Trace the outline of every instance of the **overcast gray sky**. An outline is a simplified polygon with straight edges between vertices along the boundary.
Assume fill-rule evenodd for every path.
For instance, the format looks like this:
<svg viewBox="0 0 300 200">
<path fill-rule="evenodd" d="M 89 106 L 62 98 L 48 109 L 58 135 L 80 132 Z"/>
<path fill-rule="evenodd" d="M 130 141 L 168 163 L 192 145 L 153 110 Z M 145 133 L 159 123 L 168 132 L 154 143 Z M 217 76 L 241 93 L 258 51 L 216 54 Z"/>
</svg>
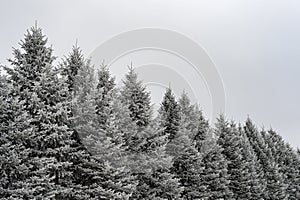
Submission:
<svg viewBox="0 0 300 200">
<path fill-rule="evenodd" d="M 229 119 L 234 119 L 241 122 L 249 115 L 259 127 L 272 127 L 294 146 L 300 146 L 299 124 L 300 120 L 300 95 L 299 91 L 300 79 L 300 1 L 283 0 L 267 1 L 251 0 L 247 1 L 233 0 L 182 1 L 176 0 L 153 0 L 149 1 L 135 0 L 112 0 L 108 1 L 90 0 L 79 1 L 71 0 L 60 1 L 56 0 L 47 1 L 33 0 L 20 1 L 14 0 L 7 1 L 1 0 L 0 25 L 0 63 L 7 64 L 6 59 L 11 57 L 12 47 L 17 47 L 25 32 L 37 19 L 39 25 L 48 37 L 58 57 L 67 54 L 77 38 L 86 55 L 90 53 L 101 43 L 112 36 L 128 30 L 149 27 L 167 29 L 179 32 L 191 38 L 203 47 L 214 62 L 223 80 L 226 96 L 226 114 Z"/>
</svg>

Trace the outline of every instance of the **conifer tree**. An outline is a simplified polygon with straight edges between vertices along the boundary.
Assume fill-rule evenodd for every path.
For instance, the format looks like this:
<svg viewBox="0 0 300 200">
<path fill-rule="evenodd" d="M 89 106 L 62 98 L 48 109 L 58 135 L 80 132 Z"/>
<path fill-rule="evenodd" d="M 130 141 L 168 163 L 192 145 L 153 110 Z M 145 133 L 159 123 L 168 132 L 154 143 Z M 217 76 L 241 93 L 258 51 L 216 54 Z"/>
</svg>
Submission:
<svg viewBox="0 0 300 200">
<path fill-rule="evenodd" d="M 112 113 L 110 108 L 112 103 L 113 97 L 113 91 L 115 84 L 115 79 L 111 76 L 108 67 L 105 65 L 103 63 L 98 71 L 98 80 L 96 88 L 96 93 L 95 97 L 96 103 L 96 108 L 97 120 L 98 124 L 102 129 L 106 129 L 106 125 Z"/>
<path fill-rule="evenodd" d="M 255 171 L 254 164 L 255 159 L 252 155 L 251 161 L 245 156 L 251 156 L 250 152 L 246 152 L 244 150 L 251 151 L 247 147 L 245 141 L 243 141 L 242 135 L 238 131 L 235 124 L 232 121 L 230 125 L 223 115 L 222 115 L 217 119 L 216 130 L 218 136 L 219 134 L 218 143 L 223 149 L 222 153 L 228 162 L 229 185 L 229 189 L 233 192 L 233 199 L 259 199 L 263 198 L 263 192 L 262 188 L 260 184 L 259 178 Z M 248 153 L 248 155 L 245 154 Z"/>
<path fill-rule="evenodd" d="M 70 125 L 70 108 L 69 89 L 64 79 L 60 79 L 58 75 L 59 71 L 54 68 L 52 63 L 54 59 L 52 55 L 52 49 L 46 46 L 47 41 L 40 28 L 34 27 L 25 35 L 25 39 L 21 43 L 21 50 L 17 49 L 14 50 L 14 59 L 9 60 L 13 68 L 6 68 L 12 87 L 10 95 L 15 98 L 15 104 L 21 108 L 19 117 L 13 117 L 12 124 L 16 123 L 21 125 L 15 127 L 11 132 L 9 142 L 18 147 L 13 155 L 14 162 L 20 163 L 19 167 L 12 168 L 13 170 L 7 171 L 7 177 L 16 177 L 10 180 L 6 191 L 12 191 L 6 195 L 15 198 L 27 199 L 35 198 L 39 199 L 43 198 L 47 199 L 51 198 L 62 199 L 80 199 L 93 198 L 98 195 L 112 197 L 117 195 L 111 188 L 113 184 L 105 180 L 108 176 L 101 164 L 94 161 L 81 144 L 74 140 L 73 131 Z"/>
<path fill-rule="evenodd" d="M 102 127 L 99 123 L 99 112 L 97 112 L 97 100 L 96 95 L 98 95 L 95 80 L 94 69 L 89 60 L 85 60 L 83 55 L 79 54 L 82 61 L 80 66 L 78 65 L 77 73 L 74 77 L 72 92 L 73 93 L 72 106 L 72 114 L 73 128 L 79 135 L 85 146 L 92 155 L 91 157 L 96 161 L 95 164 L 102 166 L 102 173 L 100 179 L 103 183 L 95 183 L 101 186 L 108 184 L 106 187 L 111 191 L 112 195 L 106 198 L 127 198 L 131 195 L 135 183 L 127 170 L 121 165 L 126 162 L 126 159 L 120 146 L 115 144 L 109 134 L 110 121 L 107 120 Z M 99 193 L 100 196 L 105 195 L 104 189 L 103 194 Z M 96 171 L 91 173 L 100 173 Z M 104 180 L 103 178 L 107 178 L 109 180 Z"/>
<path fill-rule="evenodd" d="M 192 105 L 190 100 L 186 92 L 184 91 L 181 95 L 178 101 L 178 103 L 180 110 L 180 114 L 181 118 L 180 122 L 181 126 L 182 127 L 190 131 L 192 135 L 196 135 L 195 134 L 197 131 L 199 114 L 203 114 L 199 110 L 197 105 Z"/>
<path fill-rule="evenodd" d="M 192 145 L 192 142 L 189 136 L 191 134 L 190 131 L 189 131 L 185 129 L 180 129 L 173 139 L 169 141 L 166 145 L 166 153 L 174 158 L 174 159 L 180 155 L 186 149 Z"/>
<path fill-rule="evenodd" d="M 287 198 L 286 189 L 287 185 L 284 183 L 284 179 L 283 175 L 280 171 L 278 164 L 274 162 L 273 156 L 271 152 L 268 148 L 264 139 L 262 135 L 266 134 L 263 130 L 260 134 L 250 119 L 248 118 L 244 127 L 244 131 L 257 157 L 262 167 L 264 173 L 263 180 L 266 184 L 266 190 L 264 198 L 267 199 L 283 199 Z"/>
<path fill-rule="evenodd" d="M 283 174 L 284 176 L 284 183 L 288 186 L 286 191 L 289 199 L 299 199 L 300 197 L 300 175 L 299 171 L 300 167 L 300 163 L 294 151 L 289 145 L 284 142 L 281 136 L 276 133 L 273 129 L 270 129 L 267 133 L 263 135 L 266 142 L 271 152 L 275 162 L 277 163 L 279 168 L 279 172 Z"/>
<path fill-rule="evenodd" d="M 12 96 L 12 86 L 7 77 L 1 76 L 0 83 L 0 149 L 0 192 L 0 196 L 4 198 L 21 198 L 29 195 L 33 191 L 25 190 L 27 186 L 24 182 L 24 180 L 28 174 L 28 166 L 21 160 L 29 155 L 26 151 L 23 151 L 27 148 L 21 143 L 24 137 L 18 130 L 24 129 L 28 127 L 28 123 L 25 123 L 27 118 L 28 117 L 26 113 L 22 111 L 23 103 L 18 100 L 18 98 Z"/>
<path fill-rule="evenodd" d="M 165 149 L 165 137 L 161 133 L 161 129 L 155 124 L 150 124 L 149 126 L 137 134 L 136 139 L 134 142 L 134 147 L 130 148 L 129 160 L 129 165 L 132 172 L 138 179 L 138 183 L 136 191 L 133 194 L 132 199 L 179 199 L 182 189 L 179 185 L 178 179 L 171 173 L 170 168 L 172 164 L 172 158 L 166 154 Z"/>
<path fill-rule="evenodd" d="M 196 108 L 197 110 L 198 115 L 197 120 L 197 125 L 195 134 L 193 136 L 192 141 L 198 151 L 198 152 L 203 153 L 207 151 L 210 147 L 210 146 L 213 141 L 213 137 L 212 135 L 213 133 L 210 127 L 208 122 L 204 117 L 201 111 Z"/>
<path fill-rule="evenodd" d="M 180 123 L 180 112 L 178 104 L 175 99 L 175 97 L 172 93 L 172 92 L 171 88 L 168 88 L 165 93 L 159 111 L 160 126 L 165 129 L 164 130 L 163 134 L 165 135 L 171 140 L 174 138 L 177 133 L 179 129 Z"/>
<path fill-rule="evenodd" d="M 76 43 L 73 47 L 71 52 L 68 56 L 64 58 L 62 65 L 61 63 L 62 75 L 66 76 L 66 82 L 68 86 L 70 92 L 74 91 L 75 87 L 76 88 L 75 84 L 76 80 L 75 80 L 78 73 L 78 71 L 82 66 L 86 64 L 86 62 L 83 55 L 82 50 L 77 45 L 77 41 Z"/>
<path fill-rule="evenodd" d="M 207 199 L 209 195 L 206 191 L 208 187 L 209 186 L 205 184 L 201 175 L 202 175 L 205 169 L 203 164 L 201 155 L 200 154 L 197 150 L 197 149 L 192 146 L 191 146 L 181 151 L 180 155 L 176 157 L 173 163 L 172 169 L 172 173 L 174 174 L 179 178 L 181 185 L 184 189 L 181 194 L 182 199 Z"/>
<path fill-rule="evenodd" d="M 123 143 L 122 144 L 125 149 L 129 148 L 129 146 L 133 146 L 133 139 L 137 134 L 138 133 L 137 128 L 138 130 L 136 123 L 132 121 L 130 116 L 130 112 L 126 106 L 121 100 L 120 102 L 121 96 L 121 94 L 117 91 L 113 93 L 112 97 L 113 99 L 109 108 L 111 114 L 109 119 L 107 123 L 108 125 L 107 131 L 111 138 L 113 138 L 114 143 L 119 144 Z"/>
<path fill-rule="evenodd" d="M 204 167 L 203 173 L 199 175 L 202 177 L 203 183 L 203 184 L 206 188 L 205 193 L 206 191 L 207 195 L 204 199 L 231 199 L 232 197 L 232 193 L 229 188 L 229 176 L 227 170 L 227 162 L 223 155 L 222 154 L 222 148 L 216 143 L 211 146 L 210 150 L 203 155 L 203 159 L 202 160 Z"/>
<path fill-rule="evenodd" d="M 23 196 L 23 198 L 38 197 L 49 197 L 59 195 L 65 196 L 67 190 L 64 186 L 70 179 L 70 175 L 68 172 L 70 165 L 66 158 L 72 148 L 66 148 L 74 144 L 70 136 L 72 133 L 68 128 L 67 118 L 68 114 L 66 97 L 67 91 L 63 83 L 58 80 L 57 73 L 53 68 L 52 63 L 54 59 L 52 55 L 52 49 L 46 46 L 47 40 L 43 35 L 41 29 L 34 27 L 25 36 L 25 40 L 21 42 L 21 50 L 17 49 L 14 50 L 14 59 L 9 60 L 13 67 L 12 69 L 6 68 L 13 86 L 12 94 L 18 98 L 20 104 L 23 104 L 22 111 L 27 114 L 28 118 L 23 123 L 25 124 L 29 122 L 28 126 L 15 131 L 15 134 L 21 133 L 22 140 L 20 145 L 24 146 L 24 151 L 28 152 L 27 156 L 21 157 L 22 161 L 27 163 L 28 167 L 28 172 L 24 177 L 23 183 L 27 185 L 28 196 Z"/>
<path fill-rule="evenodd" d="M 130 112 L 131 119 L 135 122 L 138 127 L 144 127 L 148 125 L 150 123 L 152 115 L 152 109 L 150 103 L 150 93 L 146 91 L 145 87 L 139 79 L 138 81 L 138 76 L 131 64 L 129 68 L 129 72 L 126 74 L 125 79 L 123 82 L 124 86 L 122 88 L 121 92 L 123 99 L 124 103 L 127 105 Z"/>
</svg>

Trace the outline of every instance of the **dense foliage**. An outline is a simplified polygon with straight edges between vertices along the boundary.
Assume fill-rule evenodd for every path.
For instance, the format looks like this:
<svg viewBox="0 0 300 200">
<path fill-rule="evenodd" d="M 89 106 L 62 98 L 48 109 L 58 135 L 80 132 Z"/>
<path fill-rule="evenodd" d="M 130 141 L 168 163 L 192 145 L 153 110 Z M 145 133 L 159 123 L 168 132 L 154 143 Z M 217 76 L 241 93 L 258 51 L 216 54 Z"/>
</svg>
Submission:
<svg viewBox="0 0 300 200">
<path fill-rule="evenodd" d="M 13 49 L 13 58 L 9 60 L 10 66 L 2 66 L 6 73 L 0 77 L 0 199 L 271 199 L 300 199 L 300 150 L 295 150 L 273 130 L 259 130 L 249 118 L 242 124 L 237 124 L 221 115 L 213 127 L 203 115 L 198 105 L 192 105 L 185 91 L 177 101 L 171 88 L 167 88 L 157 116 L 153 118 L 150 94 L 131 65 L 121 88 L 116 88 L 115 79 L 111 75 L 108 67 L 103 64 L 98 70 L 86 59 L 77 44 L 58 66 L 54 66 L 53 48 L 47 46 L 47 41 L 40 28 L 34 27 L 29 30 L 20 44 L 20 49 Z"/>
</svg>

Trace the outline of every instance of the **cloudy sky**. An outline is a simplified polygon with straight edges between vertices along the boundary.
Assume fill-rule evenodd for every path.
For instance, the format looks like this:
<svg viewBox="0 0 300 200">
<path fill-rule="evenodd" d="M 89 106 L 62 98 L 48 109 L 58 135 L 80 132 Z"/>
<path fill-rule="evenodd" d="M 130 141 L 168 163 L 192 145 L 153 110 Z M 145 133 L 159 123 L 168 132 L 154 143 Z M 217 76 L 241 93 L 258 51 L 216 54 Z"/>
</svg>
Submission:
<svg viewBox="0 0 300 200">
<path fill-rule="evenodd" d="M 18 47 L 18 43 L 28 28 L 32 26 L 36 20 L 47 36 L 55 51 L 55 55 L 61 57 L 69 52 L 76 39 L 86 55 L 90 54 L 99 44 L 111 37 L 123 32 L 141 28 L 149 27 L 172 30 L 184 34 L 203 47 L 215 64 L 223 81 L 226 97 L 226 117 L 243 122 L 248 114 L 259 127 L 272 127 L 280 133 L 292 145 L 300 147 L 300 133 L 299 129 L 300 115 L 300 95 L 299 91 L 300 79 L 300 2 L 288 0 L 267 1 L 251 0 L 247 1 L 231 0 L 184 1 L 174 0 L 153 0 L 149 1 L 133 0 L 112 0 L 108 1 L 90 0 L 81 1 L 67 0 L 62 1 L 56 0 L 47 1 L 33 0 L 22 1 L 12 0 L 8 1 L 0 0 L 0 27 L 0 63 L 7 64 L 6 59 L 11 57 L 12 47 Z"/>
</svg>

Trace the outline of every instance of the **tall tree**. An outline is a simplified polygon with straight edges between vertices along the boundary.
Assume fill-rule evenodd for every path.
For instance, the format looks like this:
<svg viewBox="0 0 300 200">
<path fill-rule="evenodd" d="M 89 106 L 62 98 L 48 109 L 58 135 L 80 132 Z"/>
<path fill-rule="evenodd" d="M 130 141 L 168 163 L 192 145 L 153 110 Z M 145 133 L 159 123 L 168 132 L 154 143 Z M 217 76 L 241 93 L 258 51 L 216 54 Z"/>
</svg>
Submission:
<svg viewBox="0 0 300 200">
<path fill-rule="evenodd" d="M 80 136 L 80 138 L 85 146 L 92 155 L 91 158 L 97 161 L 93 164 L 102 166 L 102 171 L 94 171 L 90 169 L 92 175 L 97 175 L 97 173 L 102 172 L 100 179 L 101 183 L 95 183 L 95 185 L 99 184 L 100 186 L 107 187 L 112 195 L 108 196 L 103 189 L 102 193 L 94 193 L 98 196 L 105 196 L 108 198 L 128 198 L 131 194 L 135 184 L 130 175 L 121 165 L 126 162 L 126 158 L 124 156 L 120 145 L 115 144 L 110 136 L 109 130 L 110 124 L 108 120 L 101 126 L 98 118 L 101 113 L 97 112 L 97 100 L 96 96 L 98 93 L 98 89 L 95 80 L 94 68 L 91 65 L 89 60 L 85 60 L 82 54 L 79 56 L 82 60 L 78 66 L 77 73 L 74 77 L 72 92 L 72 120 L 73 128 Z M 88 166 L 94 163 L 87 163 Z M 69 55 L 75 54 L 74 52 Z M 70 64 L 72 67 L 74 64 Z M 101 112 L 105 112 L 103 109 Z"/>
<path fill-rule="evenodd" d="M 180 123 L 180 109 L 174 95 L 172 92 L 171 88 L 168 88 L 165 93 L 159 111 L 159 118 L 161 127 L 165 129 L 164 130 L 163 134 L 166 135 L 171 140 L 174 138 L 177 133 L 179 129 Z"/>
<path fill-rule="evenodd" d="M 266 133 L 263 131 L 259 133 L 255 126 L 249 118 L 248 118 L 244 127 L 244 131 L 262 167 L 264 174 L 263 178 L 266 184 L 266 190 L 264 198 L 267 199 L 283 199 L 287 198 L 286 189 L 287 185 L 284 183 L 284 179 L 283 175 L 280 171 L 278 164 L 274 162 L 273 156 L 271 152 L 268 148 L 263 136 Z"/>
<path fill-rule="evenodd" d="M 126 74 L 125 79 L 123 82 L 124 86 L 122 88 L 121 93 L 124 101 L 127 105 L 130 112 L 131 119 L 135 122 L 138 127 L 144 127 L 148 125 L 150 123 L 152 115 L 152 109 L 150 103 L 150 93 L 146 91 L 145 87 L 139 79 L 138 81 L 138 75 L 135 71 L 131 64 L 129 68 L 129 72 Z"/>
<path fill-rule="evenodd" d="M 0 186 L 0 196 L 4 198 L 21 198 L 29 195 L 33 191 L 25 190 L 20 189 L 28 187 L 24 182 L 24 180 L 28 174 L 28 165 L 22 161 L 24 158 L 28 157 L 28 152 L 23 150 L 27 149 L 23 144 L 24 137 L 20 131 L 27 128 L 29 124 L 27 120 L 29 114 L 23 112 L 22 108 L 24 103 L 20 101 L 17 97 L 12 96 L 12 85 L 6 77 L 1 76 L 0 83 L 0 147 L 0 178 L 1 183 Z"/>
<path fill-rule="evenodd" d="M 243 141 L 243 137 L 239 132 L 236 126 L 233 122 L 229 123 L 222 114 L 217 120 L 216 129 L 217 134 L 219 137 L 217 142 L 223 149 L 222 153 L 228 162 L 229 185 L 229 189 L 233 192 L 233 199 L 263 199 L 263 192 L 262 188 L 260 184 L 259 177 L 256 173 L 254 166 L 256 164 L 253 156 L 250 161 L 246 156 L 250 156 L 249 152 L 245 152 L 245 150 L 250 151 L 246 145 L 246 141 Z M 248 155 L 244 154 L 248 153 Z"/>
<path fill-rule="evenodd" d="M 203 183 L 203 184 L 206 188 L 205 193 L 206 191 L 207 195 L 204 199 L 231 199 L 232 197 L 232 191 L 230 191 L 229 186 L 229 177 L 227 169 L 227 164 L 228 164 L 222 153 L 222 149 L 219 145 L 215 143 L 211 147 L 209 151 L 205 153 L 202 160 L 204 167 L 203 173 L 199 175 L 202 177 Z"/>
<path fill-rule="evenodd" d="M 83 66 L 86 64 L 86 60 L 84 58 L 82 51 L 78 45 L 77 47 L 77 42 L 76 42 L 68 56 L 64 58 L 63 62 L 61 65 L 62 71 L 62 75 L 66 76 L 66 82 L 68 86 L 70 92 L 74 91 L 75 87 L 76 88 L 75 84 L 76 80 L 76 76 L 78 75 L 78 70 Z"/>
<path fill-rule="evenodd" d="M 113 97 L 113 90 L 115 86 L 115 78 L 111 76 L 108 67 L 105 65 L 103 63 L 98 71 L 98 82 L 97 82 L 95 99 L 96 101 L 96 109 L 98 125 L 102 128 L 105 129 L 109 119 L 111 116 L 112 112 L 111 108 Z"/>
<path fill-rule="evenodd" d="M 299 199 L 300 197 L 300 175 L 299 171 L 300 167 L 300 163 L 295 152 L 290 146 L 290 145 L 285 143 L 280 135 L 279 135 L 272 129 L 270 129 L 267 133 L 263 135 L 268 147 L 270 150 L 272 154 L 273 160 L 277 163 L 279 168 L 279 172 L 283 174 L 284 176 L 284 183 L 288 186 L 286 191 L 289 199 Z"/>
<path fill-rule="evenodd" d="M 203 153 L 209 150 L 211 145 L 212 144 L 214 139 L 213 136 L 213 132 L 209 125 L 209 124 L 208 120 L 205 119 L 201 111 L 196 107 L 198 116 L 196 120 L 197 126 L 195 132 L 193 136 L 192 141 L 198 151 L 198 152 Z"/>
<path fill-rule="evenodd" d="M 27 198 L 31 196 L 40 197 L 48 197 L 54 195 L 54 191 L 61 196 L 66 195 L 66 189 L 63 185 L 67 183 L 70 178 L 67 168 L 70 168 L 70 163 L 66 160 L 66 156 L 71 149 L 65 147 L 73 145 L 70 136 L 72 133 L 68 128 L 67 118 L 68 114 L 67 108 L 68 104 L 66 100 L 67 92 L 65 85 L 57 78 L 57 73 L 53 68 L 52 63 L 54 59 L 52 55 L 52 49 L 46 46 L 47 40 L 40 29 L 34 26 L 25 36 L 25 40 L 21 42 L 21 47 L 22 51 L 18 49 L 14 49 L 14 59 L 9 60 L 13 67 L 12 69 L 6 68 L 13 86 L 12 94 L 18 98 L 20 104 L 23 104 L 22 111 L 28 115 L 27 122 L 28 126 L 19 130 L 15 130 L 15 134 L 21 133 L 21 145 L 24 146 L 24 151 L 28 152 L 26 157 L 21 158 L 27 165 L 28 173 L 24 175 L 23 183 L 27 185 L 27 197 L 21 196 Z"/>
<path fill-rule="evenodd" d="M 15 198 L 27 199 L 32 198 L 81 199 L 92 198 L 96 195 L 106 196 L 110 198 L 117 195 L 113 190 L 104 188 L 112 188 L 112 183 L 105 181 L 108 176 L 103 166 L 92 159 L 83 146 L 74 139 L 73 130 L 70 126 L 70 108 L 69 89 L 64 78 L 60 79 L 58 75 L 59 71 L 54 68 L 52 63 L 55 59 L 52 55 L 52 49 L 46 45 L 47 41 L 40 28 L 34 27 L 27 32 L 24 41 L 21 42 L 21 50 L 17 49 L 14 50 L 14 59 L 9 60 L 13 68 L 6 68 L 12 87 L 9 95 L 15 98 L 16 105 L 20 106 L 20 118 L 13 117 L 12 124 L 17 123 L 21 125 L 13 128 L 10 134 L 9 142 L 13 145 L 17 147 L 15 154 L 11 154 L 11 159 L 18 163 L 20 167 L 11 168 L 15 170 L 6 171 L 8 177 L 13 177 L 7 185 L 7 191 L 14 191 L 6 194 L 9 196 Z"/>
<path fill-rule="evenodd" d="M 175 159 L 173 163 L 172 169 L 172 173 L 176 175 L 177 178 L 179 178 L 181 186 L 185 189 L 182 191 L 181 196 L 184 199 L 206 199 L 210 195 L 206 191 L 209 186 L 204 183 L 202 175 L 205 169 L 202 159 L 201 155 L 194 146 L 190 146 L 180 152 L 180 153 Z"/>
<path fill-rule="evenodd" d="M 170 168 L 172 164 L 172 160 L 170 156 L 166 154 L 165 149 L 165 137 L 161 133 L 162 130 L 154 123 L 150 123 L 149 126 L 144 129 L 137 134 L 130 149 L 130 152 L 128 156 L 130 162 L 128 163 L 133 175 L 137 176 L 138 182 L 137 189 L 133 194 L 132 199 L 179 199 L 182 189 L 179 185 L 178 179 L 171 173 Z"/>
</svg>

